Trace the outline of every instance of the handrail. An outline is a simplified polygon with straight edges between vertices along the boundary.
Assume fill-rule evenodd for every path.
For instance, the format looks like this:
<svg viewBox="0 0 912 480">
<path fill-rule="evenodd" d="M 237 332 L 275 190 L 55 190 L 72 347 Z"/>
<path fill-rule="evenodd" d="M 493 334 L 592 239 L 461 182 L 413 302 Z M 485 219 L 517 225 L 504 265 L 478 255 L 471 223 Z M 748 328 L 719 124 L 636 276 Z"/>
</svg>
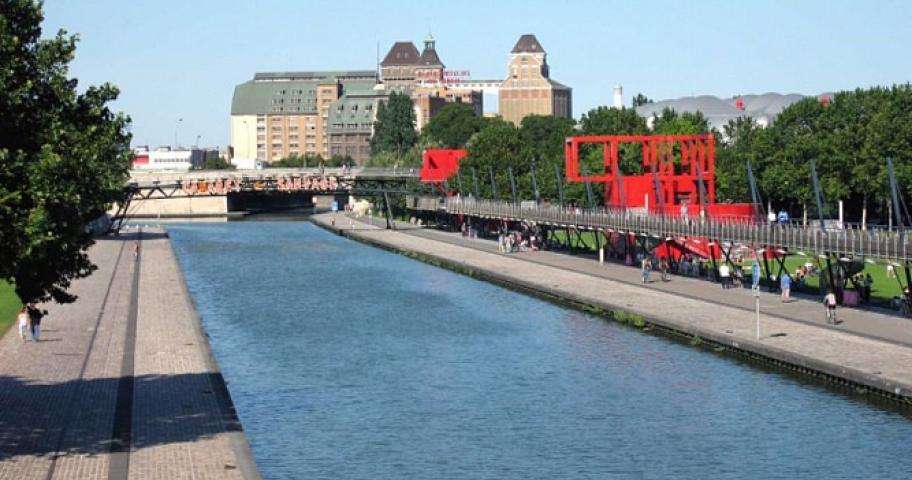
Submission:
<svg viewBox="0 0 912 480">
<path fill-rule="evenodd" d="M 562 206 L 524 203 L 456 197 L 441 198 L 430 196 L 408 195 L 406 204 L 412 210 L 436 211 L 443 210 L 451 214 L 514 220 L 623 233 L 654 236 L 660 238 L 704 238 L 729 244 L 758 245 L 794 251 L 828 252 L 841 257 L 868 258 L 892 261 L 909 261 L 910 248 L 908 235 L 902 230 L 891 231 L 878 229 L 820 229 L 819 225 L 772 224 L 730 218 L 720 219 L 675 216 L 601 207 L 589 209 Z"/>
</svg>

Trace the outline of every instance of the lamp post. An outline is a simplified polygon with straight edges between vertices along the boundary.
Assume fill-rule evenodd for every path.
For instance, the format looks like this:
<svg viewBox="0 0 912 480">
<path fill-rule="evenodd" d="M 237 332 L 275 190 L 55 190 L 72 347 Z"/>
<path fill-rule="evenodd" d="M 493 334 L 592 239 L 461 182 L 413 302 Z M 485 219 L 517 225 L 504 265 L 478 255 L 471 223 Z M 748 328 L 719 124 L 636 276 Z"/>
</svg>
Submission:
<svg viewBox="0 0 912 480">
<path fill-rule="evenodd" d="M 177 149 L 178 145 L 178 131 L 183 119 L 179 118 L 176 122 L 175 127 L 174 140 L 174 144 L 175 150 Z"/>
</svg>

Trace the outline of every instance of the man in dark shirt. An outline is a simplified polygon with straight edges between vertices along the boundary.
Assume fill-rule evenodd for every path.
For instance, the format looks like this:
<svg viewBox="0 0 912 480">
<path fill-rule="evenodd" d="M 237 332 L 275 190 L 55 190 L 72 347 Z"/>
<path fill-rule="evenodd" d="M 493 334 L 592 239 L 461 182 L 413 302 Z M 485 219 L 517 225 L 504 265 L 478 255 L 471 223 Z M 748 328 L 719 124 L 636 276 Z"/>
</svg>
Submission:
<svg viewBox="0 0 912 480">
<path fill-rule="evenodd" d="M 42 317 L 47 313 L 47 311 L 38 309 L 34 303 L 29 303 L 27 309 L 30 320 L 31 335 L 35 342 L 40 341 L 40 325 Z"/>
</svg>

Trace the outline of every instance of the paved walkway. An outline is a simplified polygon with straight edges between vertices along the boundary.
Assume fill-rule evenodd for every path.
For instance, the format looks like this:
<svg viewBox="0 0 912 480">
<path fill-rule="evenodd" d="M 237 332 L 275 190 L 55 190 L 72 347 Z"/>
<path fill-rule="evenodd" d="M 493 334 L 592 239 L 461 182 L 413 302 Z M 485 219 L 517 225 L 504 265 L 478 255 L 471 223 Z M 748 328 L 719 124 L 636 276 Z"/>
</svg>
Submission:
<svg viewBox="0 0 912 480">
<path fill-rule="evenodd" d="M 643 288 L 667 292 L 704 301 L 710 304 L 734 307 L 753 313 L 755 308 L 754 298 L 749 288 L 723 290 L 720 284 L 701 279 L 672 275 L 670 282 L 662 282 L 657 272 L 653 272 L 652 281 L 646 285 L 642 285 L 640 269 L 611 261 L 600 265 L 594 256 L 580 256 L 559 252 L 512 252 L 509 256 L 541 264 L 608 279 Z M 762 291 L 761 296 L 761 309 L 767 315 L 826 328 L 849 332 L 876 339 L 912 346 L 912 320 L 894 312 L 882 309 L 838 308 L 839 326 L 826 325 L 824 308 L 818 299 L 809 295 L 793 294 L 791 302 L 783 303 L 778 294 Z M 467 238 L 458 233 L 422 228 L 403 222 L 397 222 L 398 231 L 405 233 L 491 253 L 497 253 L 496 242 L 492 240 Z M 385 228 L 385 220 L 373 219 L 374 226 Z M 366 223 L 368 219 L 360 219 Z"/>
<path fill-rule="evenodd" d="M 21 342 L 14 328 L 0 340 L 0 479 L 98 479 L 257 478 L 250 452 L 184 284 L 168 240 L 161 231 L 145 231 L 142 236 L 139 259 L 133 256 L 133 243 L 138 233 L 129 231 L 117 239 L 101 239 L 90 251 L 90 257 L 99 268 L 92 276 L 74 282 L 71 291 L 80 297 L 75 303 L 64 305 L 48 304 L 40 343 Z"/>
<path fill-rule="evenodd" d="M 682 295 L 668 291 L 665 285 L 659 288 L 613 279 L 607 274 L 595 274 L 570 268 L 566 261 L 576 261 L 572 257 L 544 252 L 516 255 L 499 254 L 488 247 L 493 242 L 463 240 L 461 236 L 415 228 L 391 231 L 351 220 L 342 215 L 336 215 L 336 228 L 352 231 L 347 234 L 402 250 L 415 252 L 477 270 L 499 280 L 611 310 L 623 310 L 645 316 L 656 324 L 816 370 L 903 396 L 912 398 L 912 347 L 851 332 L 841 328 L 826 328 L 778 315 L 761 314 L 762 337 L 756 341 L 754 315 L 740 307 L 724 303 L 710 303 L 697 297 L 703 295 Z M 713 283 L 699 282 L 707 296 L 715 296 L 721 289 Z M 328 214 L 315 216 L 314 220 L 325 225 L 332 216 Z M 562 261 L 559 267 L 543 261 L 530 261 L 534 259 L 548 258 Z M 724 291 L 724 295 L 750 295 L 745 292 Z M 805 308 L 799 302 L 782 307 Z M 670 283 L 697 282 L 681 278 Z M 475 245 L 463 245 L 464 241 Z"/>
</svg>

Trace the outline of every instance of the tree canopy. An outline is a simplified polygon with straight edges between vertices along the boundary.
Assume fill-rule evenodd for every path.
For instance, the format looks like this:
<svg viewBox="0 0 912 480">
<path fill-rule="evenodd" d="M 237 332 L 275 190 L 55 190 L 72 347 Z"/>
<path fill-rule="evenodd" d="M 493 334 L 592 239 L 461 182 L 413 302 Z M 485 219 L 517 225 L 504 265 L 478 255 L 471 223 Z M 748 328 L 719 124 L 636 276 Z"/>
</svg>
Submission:
<svg viewBox="0 0 912 480">
<path fill-rule="evenodd" d="M 383 152 L 392 153 L 400 156 L 417 142 L 416 122 L 412 99 L 405 93 L 392 92 L 389 96 L 387 101 L 379 104 L 376 120 L 374 124 L 374 133 L 370 141 L 372 153 L 376 155 Z"/>
<path fill-rule="evenodd" d="M 768 128 L 747 127 L 744 123 L 730 123 L 726 132 L 730 138 L 718 155 L 720 193 L 737 200 L 747 200 L 749 195 L 746 184 L 737 179 L 745 173 L 746 159 L 751 160 L 763 199 L 770 201 L 778 208 L 785 208 L 797 214 L 805 204 L 809 206 L 810 214 L 816 216 L 816 203 L 810 178 L 810 161 L 814 158 L 826 211 L 830 210 L 837 200 L 844 200 L 847 218 L 860 219 L 862 207 L 867 206 L 871 216 L 886 221 L 886 205 L 889 200 L 889 188 L 885 159 L 890 156 L 894 161 L 898 183 L 905 196 L 912 194 L 912 86 L 906 84 L 887 88 L 881 87 L 836 93 L 827 105 L 814 98 L 806 98 L 785 108 Z"/>
<path fill-rule="evenodd" d="M 0 246 L 0 278 L 12 281 L 20 298 L 25 302 L 52 299 L 58 302 L 69 302 L 75 298 L 66 291 L 72 280 L 89 275 L 95 268 L 85 252 L 93 241 L 85 225 L 101 215 L 120 197 L 130 164 L 128 117 L 114 113 L 106 106 L 118 96 L 118 89 L 109 84 L 89 87 L 81 95 L 77 91 L 77 80 L 68 77 L 68 64 L 74 57 L 77 39 L 61 30 L 53 38 L 41 39 L 42 11 L 39 3 L 28 1 L 0 3 Z"/>
<path fill-rule="evenodd" d="M 447 103 L 425 126 L 422 131 L 422 137 L 426 143 L 445 148 L 463 148 L 471 137 L 483 127 L 483 119 L 477 116 L 473 108 L 469 105 L 461 103 Z"/>
<path fill-rule="evenodd" d="M 762 128 L 751 117 L 732 120 L 721 132 L 713 130 L 703 113 L 679 112 L 666 108 L 653 119 L 651 130 L 634 109 L 597 107 L 581 115 L 578 128 L 572 120 L 541 116 L 527 116 L 518 128 L 499 119 L 483 119 L 481 129 L 467 140 L 468 155 L 461 164 L 458 182 L 464 195 L 473 193 L 472 172 L 473 166 L 482 197 L 492 195 L 489 169 L 493 170 L 499 198 L 510 198 L 508 170 L 512 168 L 521 199 L 534 199 L 531 176 L 533 162 L 536 170 L 536 182 L 541 198 L 557 198 L 556 167 L 563 179 L 563 138 L 577 134 L 598 135 L 649 134 L 677 135 L 713 133 L 716 137 L 716 184 L 718 201 L 752 201 L 746 166 L 750 162 L 761 199 L 798 216 L 806 204 L 812 216 L 817 216 L 810 173 L 810 160 L 815 160 L 824 202 L 832 214 L 837 200 L 844 200 L 846 218 L 853 221 L 860 220 L 862 207 L 867 206 L 869 219 L 885 223 L 890 193 L 885 158 L 893 158 L 897 179 L 904 197 L 912 196 L 912 86 L 906 84 L 836 93 L 826 105 L 815 98 L 807 98 L 784 108 L 770 127 Z M 643 173 L 640 144 L 628 144 L 621 147 L 621 169 L 626 174 Z M 603 153 L 600 148 L 583 146 L 580 152 L 582 173 L 594 174 L 603 170 Z M 565 200 L 583 203 L 586 198 L 584 185 L 564 183 Z M 601 200 L 603 184 L 592 184 L 592 191 L 597 200 Z"/>
</svg>

